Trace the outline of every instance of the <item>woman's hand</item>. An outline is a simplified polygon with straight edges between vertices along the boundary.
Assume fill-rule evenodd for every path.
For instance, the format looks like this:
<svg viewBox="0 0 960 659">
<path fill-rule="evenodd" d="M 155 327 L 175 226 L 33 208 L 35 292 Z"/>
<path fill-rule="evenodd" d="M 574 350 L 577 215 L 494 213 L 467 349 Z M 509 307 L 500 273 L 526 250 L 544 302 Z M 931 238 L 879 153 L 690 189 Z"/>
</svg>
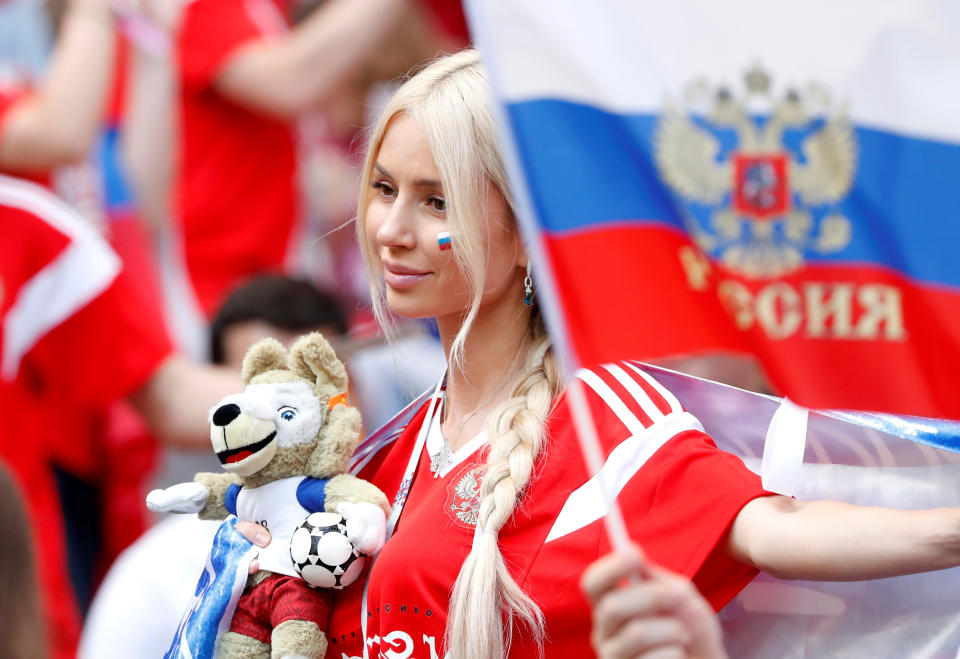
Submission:
<svg viewBox="0 0 960 659">
<path fill-rule="evenodd" d="M 238 521 L 235 525 L 234 529 L 256 546 L 264 548 L 270 544 L 271 536 L 265 527 L 250 521 Z M 249 568 L 249 574 L 255 574 L 259 569 L 259 562 L 256 558 L 251 561 Z"/>
<path fill-rule="evenodd" d="M 671 572 L 645 562 L 639 549 L 634 547 L 630 553 L 609 555 L 593 563 L 584 573 L 581 584 L 592 605 L 593 619 L 592 644 L 600 659 L 628 658 L 665 659 L 669 658 L 698 659 L 726 659 L 720 627 L 712 608 L 689 581 Z"/>
</svg>

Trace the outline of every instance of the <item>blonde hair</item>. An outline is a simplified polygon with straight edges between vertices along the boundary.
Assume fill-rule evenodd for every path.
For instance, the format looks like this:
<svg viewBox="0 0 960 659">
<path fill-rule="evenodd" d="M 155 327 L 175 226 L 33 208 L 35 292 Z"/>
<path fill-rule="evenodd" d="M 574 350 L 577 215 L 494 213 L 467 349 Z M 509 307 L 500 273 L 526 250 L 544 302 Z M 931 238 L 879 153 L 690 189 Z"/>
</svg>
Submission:
<svg viewBox="0 0 960 659">
<path fill-rule="evenodd" d="M 467 50 L 436 61 L 403 84 L 386 105 L 370 136 L 368 152 L 361 175 L 357 232 L 370 282 L 374 313 L 389 335 L 392 325 L 385 301 L 382 281 L 371 274 L 376 272 L 376 256 L 363 234 L 367 204 L 370 196 L 373 165 L 390 121 L 396 116 L 403 114 L 415 119 L 425 132 L 442 182 L 446 206 L 446 219 L 451 235 L 455 237 L 452 252 L 472 291 L 468 313 L 451 349 L 451 360 L 460 364 L 467 331 L 478 311 L 482 295 L 486 261 L 478 217 L 486 217 L 487 181 L 492 182 L 503 195 L 508 206 L 512 207 L 505 174 L 496 143 L 496 127 L 490 108 L 489 87 L 474 50 Z"/>
<path fill-rule="evenodd" d="M 390 326 L 382 282 L 376 274 L 376 255 L 364 236 L 366 208 L 370 197 L 373 165 L 390 121 L 401 113 L 415 119 L 424 131 L 442 183 L 455 260 L 465 275 L 471 291 L 470 305 L 451 348 L 449 360 L 462 366 L 463 346 L 481 302 L 487 259 L 483 234 L 489 183 L 493 183 L 510 209 L 514 208 L 498 146 L 488 81 L 475 51 L 467 50 L 437 60 L 406 81 L 389 101 L 370 135 L 369 148 L 362 172 L 357 231 L 368 273 L 375 313 L 389 335 Z M 447 653 L 453 658 L 506 656 L 509 650 L 515 616 L 525 623 L 537 644 L 544 642 L 543 615 L 536 603 L 516 584 L 501 554 L 498 539 L 500 531 L 512 515 L 530 478 L 544 439 L 546 421 L 562 383 L 539 311 L 535 304 L 526 327 L 530 346 L 518 382 L 509 399 L 492 413 L 488 421 L 489 449 L 480 495 L 479 521 L 482 532 L 461 568 L 451 596 L 446 639 Z"/>
</svg>

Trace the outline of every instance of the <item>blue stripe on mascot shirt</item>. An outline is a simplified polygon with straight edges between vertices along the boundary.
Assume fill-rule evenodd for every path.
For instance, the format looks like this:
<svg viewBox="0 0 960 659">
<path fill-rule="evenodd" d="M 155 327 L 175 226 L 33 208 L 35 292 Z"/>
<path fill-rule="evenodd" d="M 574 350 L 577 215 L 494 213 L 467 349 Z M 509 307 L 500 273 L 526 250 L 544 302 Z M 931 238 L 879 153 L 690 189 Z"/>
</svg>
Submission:
<svg viewBox="0 0 960 659">
<path fill-rule="evenodd" d="M 199 579 L 194 596 L 182 617 L 172 644 L 163 659 L 212 659 L 215 655 L 217 644 L 222 633 L 228 630 L 234 611 L 247 579 L 249 564 L 256 554 L 256 548 L 233 528 L 237 519 L 230 516 L 219 528 L 215 536 L 210 555 Z"/>
</svg>

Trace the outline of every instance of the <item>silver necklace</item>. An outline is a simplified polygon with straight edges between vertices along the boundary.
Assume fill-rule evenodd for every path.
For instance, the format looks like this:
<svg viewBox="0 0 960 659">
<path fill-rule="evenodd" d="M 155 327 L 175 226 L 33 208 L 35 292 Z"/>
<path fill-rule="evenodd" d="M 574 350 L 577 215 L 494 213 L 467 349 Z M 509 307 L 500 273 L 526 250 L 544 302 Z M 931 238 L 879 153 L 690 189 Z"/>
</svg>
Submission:
<svg viewBox="0 0 960 659">
<path fill-rule="evenodd" d="M 449 401 L 446 397 L 440 410 L 440 424 L 441 447 L 437 454 L 431 457 L 430 469 L 436 479 L 442 474 L 453 464 L 455 455 L 442 431 L 442 425 L 445 421 Z M 513 378 L 519 370 L 516 365 L 507 378 L 498 385 L 484 401 L 460 423 L 450 438 L 455 439 L 459 436 L 466 424 L 487 407 Z M 429 422 L 433 424 L 433 417 Z"/>
<path fill-rule="evenodd" d="M 438 430 L 441 442 L 439 451 L 431 457 L 430 469 L 435 478 L 439 478 L 441 474 L 446 472 L 449 467 L 454 463 L 455 455 L 450 445 L 442 431 L 442 425 L 445 421 L 447 406 L 447 401 L 445 400 L 440 410 Z M 458 426 L 451 437 L 456 438 L 471 419 L 483 410 L 497 392 L 496 390 L 480 407 L 466 417 Z M 431 425 L 433 421 L 431 418 Z"/>
<path fill-rule="evenodd" d="M 431 457 L 430 469 L 436 479 L 439 474 L 444 471 L 453 463 L 454 455 L 445 438 L 441 445 L 440 451 L 435 455 Z"/>
</svg>

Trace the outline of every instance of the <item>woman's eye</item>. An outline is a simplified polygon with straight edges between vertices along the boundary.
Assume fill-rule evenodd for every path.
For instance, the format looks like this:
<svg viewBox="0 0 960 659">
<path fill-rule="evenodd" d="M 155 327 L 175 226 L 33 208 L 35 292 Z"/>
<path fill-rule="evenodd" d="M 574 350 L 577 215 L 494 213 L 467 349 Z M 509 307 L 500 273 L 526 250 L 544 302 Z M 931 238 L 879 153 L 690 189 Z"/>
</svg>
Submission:
<svg viewBox="0 0 960 659">
<path fill-rule="evenodd" d="M 372 188 L 378 191 L 381 196 L 390 197 L 395 196 L 395 190 L 389 183 L 382 181 L 374 181 L 371 185 Z"/>
<path fill-rule="evenodd" d="M 279 413 L 280 418 L 286 421 L 291 421 L 295 418 L 297 413 L 296 409 L 289 407 L 283 407 L 285 408 L 280 408 Z"/>
<path fill-rule="evenodd" d="M 439 197 L 430 197 L 428 200 L 428 204 L 435 210 L 438 212 L 445 212 L 446 207 L 446 203 L 444 198 Z"/>
</svg>

